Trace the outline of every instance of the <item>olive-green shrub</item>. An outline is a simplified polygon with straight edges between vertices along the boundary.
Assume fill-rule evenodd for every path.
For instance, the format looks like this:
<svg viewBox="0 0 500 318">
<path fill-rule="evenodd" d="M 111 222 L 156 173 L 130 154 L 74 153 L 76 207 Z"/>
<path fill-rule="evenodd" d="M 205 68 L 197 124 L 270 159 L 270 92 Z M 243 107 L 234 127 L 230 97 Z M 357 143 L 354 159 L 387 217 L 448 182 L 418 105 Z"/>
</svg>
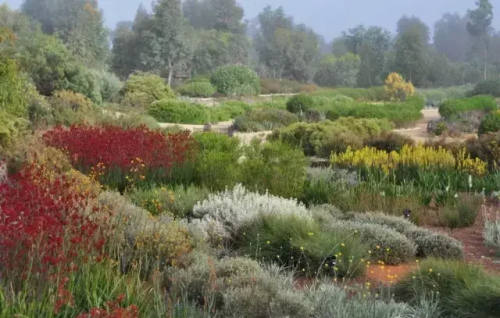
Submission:
<svg viewBox="0 0 500 318">
<path fill-rule="evenodd" d="M 218 93 L 233 96 L 258 95 L 260 92 L 260 80 L 257 74 L 247 66 L 243 65 L 228 65 L 217 68 L 211 77 L 211 82 L 216 88 Z"/>
</svg>

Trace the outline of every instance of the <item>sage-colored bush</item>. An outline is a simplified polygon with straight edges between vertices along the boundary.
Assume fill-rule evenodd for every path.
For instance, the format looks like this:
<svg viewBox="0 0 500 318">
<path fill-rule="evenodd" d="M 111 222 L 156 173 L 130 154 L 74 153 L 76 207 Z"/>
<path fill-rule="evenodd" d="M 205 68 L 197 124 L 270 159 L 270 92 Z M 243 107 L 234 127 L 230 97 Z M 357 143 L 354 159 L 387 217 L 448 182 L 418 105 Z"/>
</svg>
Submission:
<svg viewBox="0 0 500 318">
<path fill-rule="evenodd" d="M 260 92 L 260 80 L 257 74 L 247 66 L 243 65 L 227 65 L 217 68 L 211 77 L 211 82 L 214 87 L 216 87 L 217 91 L 221 94 L 232 96 L 235 95 L 239 96 L 252 95 L 258 95 Z"/>
</svg>

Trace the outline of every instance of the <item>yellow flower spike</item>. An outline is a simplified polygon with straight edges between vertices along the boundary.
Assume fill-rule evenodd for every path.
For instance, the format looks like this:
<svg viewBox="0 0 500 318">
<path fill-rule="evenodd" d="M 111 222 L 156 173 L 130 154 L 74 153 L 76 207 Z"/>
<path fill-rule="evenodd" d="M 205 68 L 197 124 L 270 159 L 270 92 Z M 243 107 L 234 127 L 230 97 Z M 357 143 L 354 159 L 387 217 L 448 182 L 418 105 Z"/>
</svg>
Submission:
<svg viewBox="0 0 500 318">
<path fill-rule="evenodd" d="M 300 250 L 304 250 L 304 246 L 303 248 L 301 245 Z"/>
<path fill-rule="evenodd" d="M 343 243 L 341 243 L 341 247 L 345 247 L 345 244 Z"/>
</svg>

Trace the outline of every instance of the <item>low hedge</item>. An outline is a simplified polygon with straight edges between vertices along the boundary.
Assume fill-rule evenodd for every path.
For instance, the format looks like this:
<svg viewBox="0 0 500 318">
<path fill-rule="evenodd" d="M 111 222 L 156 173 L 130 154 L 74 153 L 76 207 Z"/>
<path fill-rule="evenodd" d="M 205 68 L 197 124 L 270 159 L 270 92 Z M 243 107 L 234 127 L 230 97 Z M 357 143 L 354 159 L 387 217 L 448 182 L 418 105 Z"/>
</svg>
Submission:
<svg viewBox="0 0 500 318">
<path fill-rule="evenodd" d="M 167 123 L 192 124 L 205 124 L 211 122 L 211 115 L 208 107 L 183 101 L 167 99 L 153 102 L 148 108 L 148 114 L 160 122 Z"/>
<path fill-rule="evenodd" d="M 494 110 L 498 108 L 497 104 L 493 97 L 484 95 L 474 96 L 475 97 L 456 99 L 452 99 L 444 101 L 439 108 L 439 112 L 442 117 L 447 118 L 452 118 L 457 116 L 462 113 L 474 111 L 482 111 L 486 113 Z"/>
<path fill-rule="evenodd" d="M 316 123 L 310 123 L 300 122 L 277 130 L 268 138 L 271 140 L 281 140 L 295 147 L 301 147 L 306 155 L 311 156 L 316 156 L 329 157 L 332 152 L 340 152 L 344 151 L 349 147 L 356 149 L 360 149 L 364 146 L 364 141 L 372 137 L 377 136 L 383 131 L 390 131 L 394 126 L 386 120 L 380 119 L 369 119 L 341 118 L 334 121 L 327 120 Z"/>
<path fill-rule="evenodd" d="M 298 116 L 287 111 L 273 108 L 265 108 L 263 109 L 254 109 L 237 118 L 236 119 L 234 124 L 238 131 L 243 132 L 253 132 L 277 129 L 277 128 L 286 127 L 299 121 Z"/>
<path fill-rule="evenodd" d="M 216 93 L 216 89 L 210 82 L 202 81 L 189 83 L 182 85 L 176 89 L 179 94 L 183 96 L 196 97 L 204 97 L 202 98 L 210 97 Z"/>
<path fill-rule="evenodd" d="M 243 65 L 225 65 L 217 68 L 211 77 L 211 82 L 216 88 L 218 93 L 231 96 L 237 96 L 256 95 L 260 94 L 260 79 L 254 71 L 247 66 Z"/>
</svg>

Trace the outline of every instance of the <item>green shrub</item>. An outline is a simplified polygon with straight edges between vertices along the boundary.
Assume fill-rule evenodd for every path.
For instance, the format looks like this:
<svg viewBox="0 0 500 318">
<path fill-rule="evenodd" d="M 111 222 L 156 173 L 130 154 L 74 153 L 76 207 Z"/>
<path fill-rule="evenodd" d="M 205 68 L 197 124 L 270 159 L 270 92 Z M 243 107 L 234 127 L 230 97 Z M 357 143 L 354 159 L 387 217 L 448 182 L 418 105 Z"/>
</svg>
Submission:
<svg viewBox="0 0 500 318">
<path fill-rule="evenodd" d="M 306 112 L 306 111 L 314 106 L 314 100 L 311 96 L 304 94 L 300 94 L 292 97 L 288 100 L 286 104 L 286 108 L 289 112 L 299 114 Z"/>
<path fill-rule="evenodd" d="M 254 144 L 247 148 L 244 155 L 244 159 L 241 165 L 241 181 L 248 189 L 262 193 L 269 191 L 271 194 L 287 198 L 296 198 L 301 195 L 306 175 L 306 168 L 308 163 L 302 151 L 279 141 L 261 144 Z"/>
<path fill-rule="evenodd" d="M 29 123 L 26 119 L 16 117 L 4 111 L 0 111 L 0 150 L 3 150 L 11 145 L 20 137 L 27 132 L 27 130 Z"/>
<path fill-rule="evenodd" d="M 215 87 L 209 82 L 203 81 L 200 81 L 196 82 L 192 82 L 181 86 L 176 89 L 179 94 L 184 96 L 195 97 L 211 97 L 216 91 Z"/>
<path fill-rule="evenodd" d="M 355 277 L 363 273 L 365 267 L 360 259 L 367 257 L 367 247 L 349 230 L 336 229 L 333 231 L 323 230 L 317 222 L 292 217 L 274 216 L 264 216 L 242 227 L 237 233 L 234 239 L 235 246 L 241 255 L 247 255 L 256 259 L 284 265 L 298 270 L 302 275 L 313 276 L 324 274 L 342 277 Z"/>
<path fill-rule="evenodd" d="M 421 263 L 418 269 L 411 273 L 404 279 L 396 284 L 394 291 L 396 300 L 407 302 L 411 305 L 417 304 L 423 296 L 439 295 L 439 300 L 438 304 L 443 313 L 443 317 L 465 317 L 469 318 L 478 317 L 500 317 L 500 278 L 487 274 L 478 266 L 463 262 L 451 261 L 429 260 Z"/>
<path fill-rule="evenodd" d="M 243 116 L 236 118 L 234 125 L 240 132 L 244 132 L 272 130 L 274 129 L 288 126 L 299 121 L 297 116 L 287 111 L 278 109 L 270 108 L 263 108 L 259 109 L 254 109 L 244 114 Z"/>
<path fill-rule="evenodd" d="M 331 224 L 326 224 L 325 227 L 331 231 L 335 232 L 343 229 L 348 231 L 355 232 L 356 236 L 359 236 L 360 242 L 368 246 L 371 252 L 370 256 L 373 261 L 380 261 L 390 265 L 397 265 L 403 263 L 407 263 L 414 259 L 417 249 L 416 245 L 405 236 L 386 226 L 376 224 L 360 223 L 349 221 L 338 221 Z"/>
<path fill-rule="evenodd" d="M 500 111 L 493 111 L 495 112 L 491 112 L 482 118 L 478 131 L 478 133 L 480 136 L 484 134 L 492 132 L 492 133 L 500 131 Z"/>
<path fill-rule="evenodd" d="M 479 95 L 490 95 L 494 97 L 500 97 L 500 79 L 487 79 L 489 80 L 484 80 L 476 84 L 474 88 L 471 93 L 472 96 Z"/>
<path fill-rule="evenodd" d="M 27 113 L 27 103 L 25 93 L 25 82 L 22 77 L 17 63 L 13 60 L 0 56 L 0 111 L 2 111 L 17 117 L 25 117 Z"/>
<path fill-rule="evenodd" d="M 148 73 L 136 72 L 131 74 L 125 83 L 121 92 L 122 98 L 121 103 L 123 106 L 132 107 L 147 108 L 152 102 L 165 99 L 171 99 L 175 97 L 173 90 L 165 83 L 165 80 L 158 76 Z"/>
<path fill-rule="evenodd" d="M 447 118 L 452 118 L 466 112 L 476 111 L 489 112 L 497 109 L 497 104 L 493 97 L 489 96 L 475 96 L 470 98 L 452 99 L 447 100 L 443 102 L 439 108 L 439 112 L 442 117 Z"/>
<path fill-rule="evenodd" d="M 363 147 L 363 142 L 368 139 L 378 135 L 383 131 L 391 130 L 393 126 L 386 120 L 376 119 L 367 119 L 341 118 L 335 121 L 324 121 L 316 123 L 296 123 L 286 127 L 277 130 L 267 139 L 272 140 L 280 140 L 295 147 L 301 147 L 306 155 L 311 156 L 318 155 L 324 157 L 329 157 L 332 152 L 341 152 L 346 150 L 348 146 L 354 149 L 359 149 Z"/>
<path fill-rule="evenodd" d="M 240 170 L 238 160 L 242 156 L 242 151 L 239 139 L 235 137 L 231 138 L 226 135 L 210 132 L 193 134 L 198 144 L 199 151 L 196 163 L 196 182 L 212 190 L 217 191 L 223 190 L 227 187 L 233 187 L 240 178 Z"/>
<path fill-rule="evenodd" d="M 444 207 L 443 220 L 445 226 L 453 229 L 467 227 L 471 226 L 475 223 L 479 209 L 481 205 L 483 199 L 480 197 L 472 195 L 465 195 L 458 198 L 456 202 L 452 206 L 448 206 Z"/>
<path fill-rule="evenodd" d="M 467 140 L 466 146 L 468 153 L 470 153 L 472 158 L 478 158 L 488 163 L 492 168 L 496 165 L 500 166 L 500 133 L 486 133 L 476 138 Z M 465 147 L 462 144 L 461 147 Z"/>
<path fill-rule="evenodd" d="M 165 187 L 149 189 L 133 189 L 129 195 L 130 199 L 134 204 L 147 210 L 153 215 L 164 214 L 171 214 L 177 218 L 185 218 L 191 214 L 195 204 L 207 198 L 209 193 L 208 189 L 192 186 L 178 186 L 176 187 Z"/>
<path fill-rule="evenodd" d="M 148 108 L 148 114 L 160 122 L 167 123 L 194 124 L 204 124 L 212 122 L 209 109 L 205 106 L 197 104 L 193 104 L 188 102 L 170 99 L 163 99 L 152 103 Z"/>
<path fill-rule="evenodd" d="M 260 79 L 256 73 L 245 65 L 225 65 L 227 66 L 222 66 L 216 69 L 211 78 L 211 83 L 217 88 L 217 92 L 227 95 L 258 95 L 260 92 Z"/>
<path fill-rule="evenodd" d="M 415 143 L 413 139 L 407 136 L 394 132 L 383 131 L 380 135 L 372 137 L 365 142 L 365 146 L 373 147 L 379 150 L 383 150 L 389 153 L 393 151 L 399 152 L 404 145 L 414 145 Z"/>
</svg>

